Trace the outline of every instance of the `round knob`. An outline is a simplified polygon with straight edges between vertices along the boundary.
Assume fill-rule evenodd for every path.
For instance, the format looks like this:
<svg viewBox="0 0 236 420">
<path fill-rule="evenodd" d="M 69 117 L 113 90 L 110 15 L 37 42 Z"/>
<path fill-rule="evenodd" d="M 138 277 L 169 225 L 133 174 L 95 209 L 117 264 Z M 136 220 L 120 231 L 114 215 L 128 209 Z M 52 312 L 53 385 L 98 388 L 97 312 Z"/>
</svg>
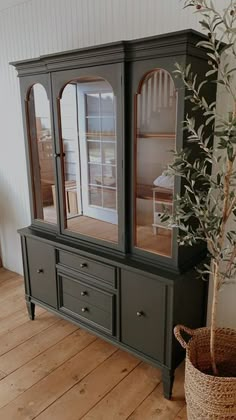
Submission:
<svg viewBox="0 0 236 420">
<path fill-rule="evenodd" d="M 81 263 L 80 266 L 80 268 L 86 268 L 87 266 L 87 264 L 85 263 Z"/>
<path fill-rule="evenodd" d="M 62 153 L 56 153 L 54 154 L 54 158 L 60 157 L 62 157 L 60 156 L 65 157 L 65 153 L 64 152 Z"/>
<path fill-rule="evenodd" d="M 137 314 L 136 312 L 137 317 L 140 317 L 144 315 L 142 311 L 137 311 Z"/>
<path fill-rule="evenodd" d="M 39 274 L 44 272 L 45 271 L 41 268 L 39 269 L 37 269 L 37 273 Z"/>
<path fill-rule="evenodd" d="M 86 296 L 87 294 L 87 292 L 86 291 L 82 291 L 81 294 L 81 296 Z"/>
<path fill-rule="evenodd" d="M 85 307 L 84 306 L 81 310 L 83 313 L 88 311 L 89 310 Z"/>
</svg>

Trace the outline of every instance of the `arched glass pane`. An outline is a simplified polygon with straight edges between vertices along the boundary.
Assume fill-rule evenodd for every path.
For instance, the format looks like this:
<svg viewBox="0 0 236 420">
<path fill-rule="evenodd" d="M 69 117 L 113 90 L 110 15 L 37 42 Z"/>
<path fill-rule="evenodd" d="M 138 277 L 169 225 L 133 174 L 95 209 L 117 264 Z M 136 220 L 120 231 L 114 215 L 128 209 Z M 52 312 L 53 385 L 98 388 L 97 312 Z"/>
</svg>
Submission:
<svg viewBox="0 0 236 420">
<path fill-rule="evenodd" d="M 102 78 L 78 78 L 65 86 L 60 102 L 61 118 L 61 129 L 64 157 L 64 191 L 66 214 L 65 226 L 69 231 L 116 243 L 118 242 L 117 180 L 117 167 L 116 150 L 117 146 L 116 125 L 116 100 L 111 87 L 109 83 Z"/>
<path fill-rule="evenodd" d="M 147 74 L 143 82 L 139 93 L 136 98 L 137 102 L 136 153 L 136 177 L 135 230 L 135 246 L 146 251 L 170 257 L 172 250 L 172 229 L 169 228 L 168 224 L 161 221 L 161 215 L 165 209 L 171 213 L 173 205 L 173 197 L 174 179 L 166 174 L 166 170 L 172 158 L 171 150 L 175 150 L 176 128 L 176 115 L 177 97 L 175 87 L 172 79 L 169 73 L 162 69 L 157 69 Z"/>
<path fill-rule="evenodd" d="M 55 196 L 55 180 L 53 160 L 53 150 L 51 126 L 49 102 L 45 88 L 40 84 L 36 84 L 31 88 L 28 100 L 28 108 L 31 156 L 31 166 L 33 174 L 32 181 L 33 185 L 34 207 L 35 217 L 49 223 L 57 223 L 56 205 Z"/>
</svg>

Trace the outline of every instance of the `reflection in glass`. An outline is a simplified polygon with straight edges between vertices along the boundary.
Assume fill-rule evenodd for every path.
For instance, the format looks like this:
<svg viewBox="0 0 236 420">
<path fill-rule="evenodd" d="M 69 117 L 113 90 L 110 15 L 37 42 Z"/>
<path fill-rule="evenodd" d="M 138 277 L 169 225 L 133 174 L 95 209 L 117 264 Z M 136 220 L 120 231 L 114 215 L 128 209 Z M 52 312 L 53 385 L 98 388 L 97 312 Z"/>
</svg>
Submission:
<svg viewBox="0 0 236 420">
<path fill-rule="evenodd" d="M 103 185 L 113 188 L 116 188 L 116 168 L 115 166 L 107 165 L 103 165 Z"/>
<path fill-rule="evenodd" d="M 40 84 L 35 84 L 31 89 L 29 94 L 28 101 L 29 130 L 30 134 L 32 167 L 34 188 L 34 206 L 35 218 L 51 223 L 57 223 L 55 192 L 55 178 L 54 174 L 53 149 L 51 129 L 50 111 L 48 98 L 44 87 Z"/>
<path fill-rule="evenodd" d="M 107 142 L 103 142 L 102 145 L 102 162 L 105 163 L 109 163 L 115 165 L 116 161 L 116 145 L 115 143 Z"/>
<path fill-rule="evenodd" d="M 91 135 L 92 134 L 96 135 L 100 135 L 101 128 L 100 127 L 100 118 L 98 117 L 88 117 L 87 120 L 87 134 Z"/>
<path fill-rule="evenodd" d="M 101 146 L 100 142 L 87 141 L 88 151 L 88 161 L 91 163 L 101 163 Z"/>
<path fill-rule="evenodd" d="M 65 182 L 64 189 L 66 213 L 65 227 L 70 231 L 112 242 L 118 242 L 117 188 L 116 177 L 117 170 L 116 153 L 116 127 L 115 98 L 109 83 L 100 78 L 90 78 L 86 77 L 73 81 L 65 86 L 60 102 L 61 110 L 62 143 L 65 154 L 64 161 L 64 176 Z"/>
<path fill-rule="evenodd" d="M 102 165 L 94 164 L 89 164 L 88 168 L 89 174 L 89 184 L 92 185 L 97 185 L 95 184 L 101 185 L 102 183 Z"/>
<path fill-rule="evenodd" d="M 112 209 L 116 209 L 116 193 L 115 189 L 105 189 L 104 187 L 103 192 L 103 203 L 104 207 L 110 208 Z"/>
<path fill-rule="evenodd" d="M 146 251 L 170 257 L 172 253 L 172 230 L 167 223 L 161 220 L 161 215 L 165 212 L 172 213 L 173 199 L 174 178 L 168 175 L 166 171 L 169 164 L 172 158 L 171 150 L 175 150 L 176 126 L 176 116 L 177 96 L 174 84 L 170 74 L 166 71 L 161 69 L 157 69 L 147 74 L 143 81 L 139 92 L 136 97 L 137 103 L 136 151 L 136 192 L 135 215 L 135 246 Z"/>
<path fill-rule="evenodd" d="M 102 188 L 100 187 L 89 187 L 89 198 L 91 205 L 95 206 L 99 206 L 102 207 Z"/>
</svg>

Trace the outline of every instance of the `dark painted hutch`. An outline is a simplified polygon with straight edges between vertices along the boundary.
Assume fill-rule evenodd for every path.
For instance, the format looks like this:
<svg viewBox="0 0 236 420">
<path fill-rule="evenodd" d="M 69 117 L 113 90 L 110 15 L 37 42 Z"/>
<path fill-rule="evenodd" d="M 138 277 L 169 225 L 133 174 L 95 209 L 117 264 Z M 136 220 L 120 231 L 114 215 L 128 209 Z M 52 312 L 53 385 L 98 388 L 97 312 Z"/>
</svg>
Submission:
<svg viewBox="0 0 236 420">
<path fill-rule="evenodd" d="M 190 63 L 200 80 L 208 69 L 205 53 L 195 46 L 204 36 L 189 30 L 139 40 L 111 43 L 12 63 L 17 69 L 20 79 L 32 221 L 31 226 L 20 230 L 23 256 L 26 300 L 30 318 L 34 319 L 35 305 L 41 305 L 48 309 L 162 369 L 165 396 L 170 399 L 175 369 L 184 356 L 173 336 L 173 327 L 180 322 L 194 328 L 205 324 L 206 287 L 197 277 L 193 266 L 206 256 L 203 246 L 179 247 L 177 243 L 177 232 L 161 220 L 164 205 L 169 212 L 173 212 L 173 196 L 184 189 L 180 181 L 166 174 L 166 169 L 172 158 L 171 150 L 188 146 L 182 124 L 185 114 L 191 113 L 185 100 L 186 91 L 173 74 L 176 61 L 184 65 Z M 213 86 L 206 94 L 212 101 L 215 94 Z"/>
</svg>

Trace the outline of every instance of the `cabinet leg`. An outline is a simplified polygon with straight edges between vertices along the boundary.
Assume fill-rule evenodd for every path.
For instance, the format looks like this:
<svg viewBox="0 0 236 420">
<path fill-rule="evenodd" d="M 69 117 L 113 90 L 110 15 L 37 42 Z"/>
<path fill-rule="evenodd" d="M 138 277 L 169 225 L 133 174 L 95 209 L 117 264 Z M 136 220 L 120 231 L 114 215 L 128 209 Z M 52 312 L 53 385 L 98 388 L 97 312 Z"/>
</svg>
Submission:
<svg viewBox="0 0 236 420">
<path fill-rule="evenodd" d="M 171 399 L 172 395 L 172 391 L 174 379 L 174 371 L 166 368 L 165 367 L 162 371 L 162 377 L 163 387 L 164 397 L 169 400 Z"/>
<path fill-rule="evenodd" d="M 35 304 L 31 302 L 27 301 L 26 300 L 26 304 L 28 312 L 28 313 L 30 320 L 34 320 L 35 316 Z"/>
</svg>

